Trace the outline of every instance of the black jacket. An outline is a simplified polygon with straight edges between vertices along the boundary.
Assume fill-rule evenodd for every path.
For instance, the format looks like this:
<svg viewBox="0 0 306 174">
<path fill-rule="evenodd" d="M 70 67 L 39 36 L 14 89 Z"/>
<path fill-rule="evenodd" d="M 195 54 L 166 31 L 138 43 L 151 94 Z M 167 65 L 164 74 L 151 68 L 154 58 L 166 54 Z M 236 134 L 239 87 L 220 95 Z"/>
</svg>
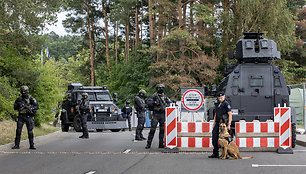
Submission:
<svg viewBox="0 0 306 174">
<path fill-rule="evenodd" d="M 31 116 L 35 116 L 36 113 L 39 108 L 39 105 L 36 99 L 35 99 L 31 96 L 27 99 L 20 96 L 15 101 L 14 106 L 14 110 L 16 110 L 20 113 L 18 114 L 26 114 Z"/>
</svg>

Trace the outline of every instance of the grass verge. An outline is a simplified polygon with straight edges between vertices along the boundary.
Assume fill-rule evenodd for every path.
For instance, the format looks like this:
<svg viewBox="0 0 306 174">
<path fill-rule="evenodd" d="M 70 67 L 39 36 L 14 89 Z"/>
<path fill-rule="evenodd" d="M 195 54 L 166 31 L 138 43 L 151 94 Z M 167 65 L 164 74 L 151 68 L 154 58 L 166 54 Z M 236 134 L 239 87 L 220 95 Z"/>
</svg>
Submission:
<svg viewBox="0 0 306 174">
<path fill-rule="evenodd" d="M 15 122 L 11 120 L 5 120 L 0 122 L 0 145 L 2 145 L 14 142 L 15 137 L 16 133 L 16 126 L 17 128 L 16 122 Z M 36 127 L 35 127 L 33 131 L 35 137 L 49 134 L 57 131 L 60 130 L 60 129 L 47 124 L 43 123 L 41 127 L 40 128 Z M 27 130 L 26 125 L 24 124 L 22 132 L 21 139 L 22 140 L 28 139 Z"/>
</svg>

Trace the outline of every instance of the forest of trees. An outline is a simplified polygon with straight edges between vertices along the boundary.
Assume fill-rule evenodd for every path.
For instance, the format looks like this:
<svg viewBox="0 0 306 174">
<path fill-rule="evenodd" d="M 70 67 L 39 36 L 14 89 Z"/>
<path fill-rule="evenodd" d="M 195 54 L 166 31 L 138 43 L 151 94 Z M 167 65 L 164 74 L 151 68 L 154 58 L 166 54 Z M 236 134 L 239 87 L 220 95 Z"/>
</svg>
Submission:
<svg viewBox="0 0 306 174">
<path fill-rule="evenodd" d="M 12 106 L 19 93 L 20 85 L 29 85 L 31 94 L 39 101 L 41 107 L 35 120 L 37 127 L 41 122 L 52 120 L 53 114 L 52 109 L 63 99 L 68 83 L 79 82 L 85 85 L 99 86 L 106 85 L 111 92 L 117 92 L 121 106 L 127 98 L 132 100 L 140 89 L 145 89 L 149 95 L 154 92 L 156 83 L 164 83 L 166 87 L 166 93 L 173 99 L 180 99 L 180 87 L 192 86 L 197 87 L 210 86 L 214 84 L 219 84 L 223 76 L 223 69 L 229 61 L 227 57 L 228 52 L 233 50 L 237 41 L 241 38 L 243 32 L 265 32 L 264 37 L 272 39 L 277 43 L 282 55 L 282 59 L 275 62 L 282 69 L 288 84 L 302 83 L 306 81 L 305 47 L 306 31 L 306 14 L 305 0 L 158 0 L 40 0 L 12 0 L 8 1 L 2 0 L 0 4 L 0 119 L 9 119 L 11 114 L 15 113 Z M 69 35 L 59 36 L 54 32 L 43 34 L 46 25 L 55 23 L 57 19 L 57 14 L 63 11 L 67 12 L 67 18 L 62 22 Z M 41 51 L 48 46 L 50 58 L 45 57 L 42 64 L 41 59 Z"/>
</svg>

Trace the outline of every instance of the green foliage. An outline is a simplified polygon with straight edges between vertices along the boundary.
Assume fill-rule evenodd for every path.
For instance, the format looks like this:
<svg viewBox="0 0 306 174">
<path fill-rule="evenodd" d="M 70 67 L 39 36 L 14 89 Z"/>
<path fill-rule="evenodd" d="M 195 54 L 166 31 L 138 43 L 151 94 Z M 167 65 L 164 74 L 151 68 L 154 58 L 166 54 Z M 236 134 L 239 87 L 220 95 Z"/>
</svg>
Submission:
<svg viewBox="0 0 306 174">
<path fill-rule="evenodd" d="M 4 119 L 8 119 L 9 117 L 15 113 L 13 107 L 14 102 L 16 99 L 18 95 L 18 90 L 17 89 L 10 86 L 10 83 L 8 78 L 4 76 L 3 76 L 1 77 L 0 78 L 0 121 Z"/>
<path fill-rule="evenodd" d="M 75 82 L 79 82 L 83 84 L 84 85 L 89 85 L 90 83 L 90 74 L 89 61 L 90 51 L 87 49 L 82 49 L 84 50 L 80 50 L 77 55 L 71 55 L 71 57 L 69 57 L 67 61 L 62 59 L 61 62 L 63 63 L 62 72 L 61 74 L 66 81 L 64 82 L 66 86 L 69 83 Z"/>
<path fill-rule="evenodd" d="M 286 83 L 290 85 L 291 84 L 297 84 L 304 83 L 306 80 L 306 66 L 299 66 L 295 61 L 285 60 L 278 60 L 274 62 L 276 63 L 274 64 L 278 65 L 281 69 L 281 70 L 285 77 Z"/>
<path fill-rule="evenodd" d="M 64 59 L 64 60 L 68 60 L 69 57 L 73 56 L 78 54 L 78 51 L 82 49 L 83 38 L 79 36 L 68 36 L 70 35 L 64 36 L 60 36 L 53 32 L 51 32 L 51 33 L 43 35 L 42 37 L 45 43 L 46 44 L 43 45 L 48 46 L 50 55 L 54 58 L 55 58 L 56 61 Z"/>
<path fill-rule="evenodd" d="M 51 23 L 55 21 L 56 13 L 59 9 L 62 0 L 51 0 L 53 1 L 46 0 L 42 0 L 38 1 L 34 0 L 14 0 L 6 1 L 2 0 L 0 3 L 0 40 L 6 43 L 11 43 L 22 52 L 22 49 L 26 46 L 32 50 L 37 48 L 37 46 L 41 44 L 37 41 L 36 34 L 41 31 L 46 23 Z"/>
<path fill-rule="evenodd" d="M 197 4 L 193 6 L 193 8 L 195 15 L 195 19 L 201 21 L 202 21 L 207 24 L 213 24 L 215 22 L 215 18 L 214 18 L 212 9 L 208 7 L 203 4 Z"/>
<path fill-rule="evenodd" d="M 150 71 L 150 66 L 152 58 L 151 54 L 145 49 L 138 49 L 137 52 L 130 53 L 130 58 L 128 62 L 121 62 L 118 66 L 116 70 L 112 71 L 112 76 L 106 84 L 111 92 L 118 92 L 119 105 L 123 105 L 127 99 L 133 102 L 135 97 L 141 88 L 147 91 L 148 98 L 153 91 L 149 85 L 149 81 L 151 76 Z M 103 85 L 102 83 L 98 85 Z"/>
<path fill-rule="evenodd" d="M 34 87 L 34 93 L 32 94 L 34 98 L 38 101 L 40 105 L 40 109 L 38 110 L 37 115 L 35 118 L 35 125 L 39 127 L 41 123 L 45 121 L 50 121 L 54 119 L 53 116 L 52 107 L 56 107 L 59 101 L 61 101 L 64 96 L 64 91 L 65 89 L 63 85 L 64 80 L 63 79 L 61 72 L 59 71 L 61 67 L 61 63 L 57 62 L 53 59 L 49 59 L 43 66 L 41 66 L 39 61 L 37 63 L 36 67 L 36 71 L 40 72 L 40 74 L 38 78 L 38 82 L 37 86 Z M 38 59 L 39 60 L 39 56 Z"/>
</svg>

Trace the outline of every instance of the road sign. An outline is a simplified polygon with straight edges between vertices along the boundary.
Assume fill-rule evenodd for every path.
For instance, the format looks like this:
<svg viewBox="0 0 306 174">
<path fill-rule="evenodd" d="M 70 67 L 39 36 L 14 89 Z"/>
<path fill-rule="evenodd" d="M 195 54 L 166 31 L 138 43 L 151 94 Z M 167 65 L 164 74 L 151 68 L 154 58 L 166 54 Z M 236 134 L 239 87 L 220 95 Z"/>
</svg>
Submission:
<svg viewBox="0 0 306 174">
<path fill-rule="evenodd" d="M 200 109 L 203 106 L 204 98 L 202 94 L 199 90 L 195 89 L 188 89 L 183 95 L 182 99 L 182 103 L 184 107 L 185 108 L 189 111 L 196 111 Z"/>
</svg>

